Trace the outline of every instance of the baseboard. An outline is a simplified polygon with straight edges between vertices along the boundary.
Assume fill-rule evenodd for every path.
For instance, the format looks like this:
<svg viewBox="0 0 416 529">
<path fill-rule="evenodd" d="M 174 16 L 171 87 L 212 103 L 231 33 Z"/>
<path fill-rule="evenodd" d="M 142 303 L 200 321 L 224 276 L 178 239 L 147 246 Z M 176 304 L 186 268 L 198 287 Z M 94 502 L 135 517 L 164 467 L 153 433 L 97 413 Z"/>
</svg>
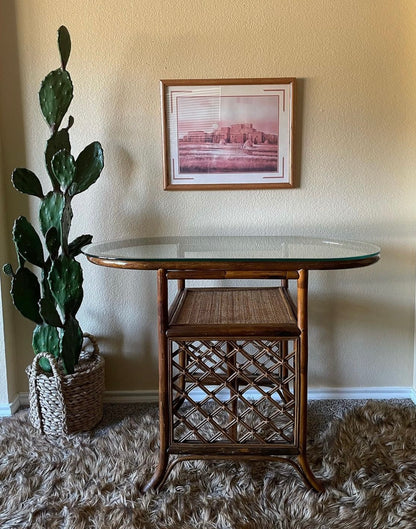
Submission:
<svg viewBox="0 0 416 529">
<path fill-rule="evenodd" d="M 308 400 L 339 400 L 343 399 L 352 400 L 411 399 L 416 405 L 416 389 L 411 387 L 360 387 L 358 388 L 310 388 L 308 391 Z M 158 390 L 133 390 L 131 391 L 106 391 L 104 395 L 104 402 L 116 404 L 143 403 L 150 403 L 158 401 Z M 28 393 L 21 393 L 14 398 L 13 402 L 4 404 L 0 403 L 0 417 L 7 417 L 12 415 L 21 407 L 29 406 Z M 253 390 L 245 391 L 245 397 L 249 400 L 259 398 L 260 393 Z M 192 397 L 196 400 L 202 400 L 207 394 L 201 390 L 193 390 Z M 226 396 L 225 392 L 218 394 Z"/>
<path fill-rule="evenodd" d="M 130 391 L 106 391 L 104 394 L 104 402 L 107 403 L 121 404 L 124 403 L 145 403 L 158 402 L 158 390 L 134 390 Z"/>
<path fill-rule="evenodd" d="M 308 391 L 308 400 L 337 400 L 341 399 L 356 400 L 369 399 L 373 400 L 396 399 L 412 399 L 416 404 L 416 393 L 414 389 L 410 387 L 348 387 L 346 388 L 310 388 Z"/>
<path fill-rule="evenodd" d="M 18 411 L 18 410 L 21 406 L 20 395 L 17 395 L 14 400 L 10 403 L 0 403 L 0 418 L 3 417 L 7 417 L 11 416 Z"/>
<path fill-rule="evenodd" d="M 374 400 L 397 399 L 412 399 L 416 404 L 416 393 L 413 388 L 399 387 L 371 387 L 363 388 L 310 388 L 308 391 L 308 400 Z M 247 400 L 255 400 L 261 397 L 261 392 L 252 389 L 244 392 L 244 395 Z M 199 401 L 206 397 L 206 393 L 200 389 L 196 389 L 191 392 L 195 401 Z M 223 390 L 217 394 L 226 398 L 228 391 Z"/>
<path fill-rule="evenodd" d="M 353 400 L 372 399 L 376 400 L 387 399 L 411 399 L 416 405 L 416 389 L 408 387 L 361 387 L 357 388 L 310 388 L 308 391 L 308 400 L 337 400 L 342 399 Z M 135 390 L 133 391 L 106 391 L 104 397 L 104 402 L 111 403 L 133 403 L 158 402 L 158 390 Z M 254 399 L 259 398 L 260 393 L 254 390 L 248 390 L 243 394 L 249 399 Z M 195 390 L 191 393 L 195 399 L 200 400 L 206 396 L 206 393 L 201 390 Z M 226 395 L 227 391 L 222 390 L 219 395 Z"/>
</svg>

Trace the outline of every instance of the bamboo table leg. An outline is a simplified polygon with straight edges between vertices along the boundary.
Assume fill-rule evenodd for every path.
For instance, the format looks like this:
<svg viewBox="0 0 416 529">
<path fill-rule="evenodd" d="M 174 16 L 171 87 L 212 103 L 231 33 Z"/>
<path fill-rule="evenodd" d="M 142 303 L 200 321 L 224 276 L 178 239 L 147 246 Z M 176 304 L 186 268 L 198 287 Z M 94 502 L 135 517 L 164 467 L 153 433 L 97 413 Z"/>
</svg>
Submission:
<svg viewBox="0 0 416 529">
<path fill-rule="evenodd" d="M 300 340 L 299 372 L 300 376 L 297 406 L 300 418 L 299 423 L 299 453 L 297 460 L 300 466 L 305 482 L 318 492 L 322 492 L 324 489 L 323 485 L 316 479 L 309 466 L 306 453 L 307 431 L 307 379 L 308 357 L 308 309 L 307 305 L 308 297 L 308 270 L 300 270 L 298 282 L 298 297 L 297 301 L 298 309 L 298 325 L 301 331 Z"/>
<path fill-rule="evenodd" d="M 160 438 L 159 461 L 157 469 L 148 483 L 144 485 L 142 491 L 145 492 L 151 489 L 156 489 L 163 481 L 166 474 L 168 459 L 169 426 L 170 422 L 169 413 L 168 384 L 168 360 L 167 356 L 168 352 L 166 333 L 168 322 L 168 290 L 166 270 L 160 268 L 157 273 L 158 297 L 158 330 L 159 352 L 159 409 L 160 431 Z"/>
</svg>

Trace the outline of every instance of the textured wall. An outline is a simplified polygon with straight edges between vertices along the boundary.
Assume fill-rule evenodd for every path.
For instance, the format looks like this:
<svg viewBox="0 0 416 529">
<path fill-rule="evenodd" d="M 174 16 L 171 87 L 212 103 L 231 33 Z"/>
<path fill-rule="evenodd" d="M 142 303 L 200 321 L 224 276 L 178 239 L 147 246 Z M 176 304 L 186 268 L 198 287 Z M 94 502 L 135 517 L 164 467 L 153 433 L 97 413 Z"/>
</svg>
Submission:
<svg viewBox="0 0 416 529">
<path fill-rule="evenodd" d="M 6 364 L 6 354 L 5 335 L 2 296 L 2 286 L 0 282 L 0 404 L 7 403 L 9 399 L 8 394 L 8 384 Z M 0 233 L 4 237 L 0 237 L 0 260 L 5 260 L 4 230 L 3 228 L 4 224 L 2 224 Z M 4 208 L 4 200 L 3 202 L 4 194 L 2 183 L 0 179 L 0 190 L 2 191 L 0 194 L 0 218 L 5 215 Z M 0 147 L 0 166 L 2 161 L 1 152 L 1 144 Z M 7 300 L 4 305 L 7 306 Z"/>
<path fill-rule="evenodd" d="M 383 246 L 382 262 L 363 270 L 311 273 L 310 316 L 310 385 L 315 387 L 406 386 L 412 385 L 415 272 L 415 161 L 414 137 L 416 121 L 415 85 L 415 9 L 413 0 L 295 0 L 257 2 L 204 0 L 123 0 L 118 2 L 106 0 L 15 1 L 20 87 L 10 86 L 8 90 L 21 94 L 23 123 L 8 121 L 14 130 L 11 137 L 1 130 L 3 145 L 18 158 L 4 161 L 6 175 L 14 165 L 27 165 L 46 181 L 43 169 L 43 149 L 48 133 L 38 109 L 37 92 L 42 76 L 59 65 L 55 37 L 58 26 L 65 23 L 71 33 L 74 48 L 68 67 L 75 85 L 75 98 L 70 111 L 75 118 L 72 141 L 75 154 L 92 140 L 99 139 L 105 150 L 106 167 L 100 181 L 74 201 L 73 236 L 88 231 L 98 240 L 159 234 L 295 234 L 368 240 Z M 289 190 L 194 192 L 165 192 L 162 187 L 159 78 L 298 77 L 296 145 L 301 187 Z M 85 262 L 85 301 L 79 315 L 84 329 L 97 334 L 107 359 L 107 389 L 151 389 L 157 387 L 157 349 L 155 333 L 156 289 L 154 273 L 103 269 Z M 16 314 L 19 390 L 26 390 L 24 367 L 30 360 L 30 327 Z M 8 228 L 15 216 L 27 210 L 36 215 L 37 203 L 31 203 L 8 188 Z"/>
<path fill-rule="evenodd" d="M 10 225 L 7 214 L 7 210 L 15 216 L 15 209 L 12 204 L 8 204 L 10 193 L 10 168 L 16 160 L 24 160 L 25 146 L 22 138 L 23 124 L 21 104 L 16 33 L 15 9 L 14 2 L 0 2 L 0 150 L 0 265 L 8 261 L 10 245 L 9 233 Z M 18 388 L 16 381 L 18 357 L 15 347 L 15 321 L 18 326 L 23 322 L 14 319 L 16 315 L 9 296 L 10 284 L 9 280 L 0 271 L 0 302 L 2 306 L 0 310 L 0 407 L 7 404 L 15 398 Z"/>
</svg>

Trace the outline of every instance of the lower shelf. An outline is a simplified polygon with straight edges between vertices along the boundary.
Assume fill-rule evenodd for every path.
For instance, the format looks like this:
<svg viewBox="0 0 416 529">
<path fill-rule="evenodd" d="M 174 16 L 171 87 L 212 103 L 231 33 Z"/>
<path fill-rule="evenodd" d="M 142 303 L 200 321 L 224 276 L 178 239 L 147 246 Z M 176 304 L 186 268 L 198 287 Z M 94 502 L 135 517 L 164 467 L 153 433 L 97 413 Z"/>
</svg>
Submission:
<svg viewBox="0 0 416 529">
<path fill-rule="evenodd" d="M 169 341 L 169 368 L 171 375 L 169 390 L 170 407 L 172 416 L 170 438 L 173 444 L 184 444 L 188 447 L 194 443 L 212 445 L 223 444 L 248 447 L 273 445 L 288 448 L 298 446 L 298 427 L 299 415 L 297 403 L 299 339 L 279 340 L 273 341 L 266 340 L 194 341 Z M 258 398 L 252 399 L 255 391 Z"/>
</svg>

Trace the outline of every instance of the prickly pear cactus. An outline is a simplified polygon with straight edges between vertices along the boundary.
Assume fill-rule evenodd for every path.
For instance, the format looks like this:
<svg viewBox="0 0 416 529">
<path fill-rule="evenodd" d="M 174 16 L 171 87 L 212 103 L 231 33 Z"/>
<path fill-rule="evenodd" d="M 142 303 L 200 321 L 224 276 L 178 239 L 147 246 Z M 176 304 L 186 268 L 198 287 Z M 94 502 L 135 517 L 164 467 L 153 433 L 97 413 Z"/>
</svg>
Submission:
<svg viewBox="0 0 416 529">
<path fill-rule="evenodd" d="M 39 99 L 41 111 L 50 129 L 51 134 L 45 148 L 45 167 L 53 188 L 45 194 L 38 176 L 28 169 L 18 168 L 13 171 L 12 182 L 17 191 L 40 198 L 39 217 L 40 230 L 44 241 L 29 221 L 23 216 L 16 219 L 12 233 L 17 255 L 18 267 L 15 272 L 11 264 L 4 264 L 3 272 L 11 278 L 11 294 L 13 302 L 22 315 L 36 323 L 33 335 L 32 345 L 35 354 L 46 351 L 58 358 L 65 373 L 73 373 L 81 351 L 83 334 L 76 315 L 83 298 L 83 278 L 81 265 L 76 259 L 84 246 L 92 241 L 92 235 L 82 235 L 69 242 L 69 234 L 73 215 L 71 202 L 76 195 L 86 190 L 99 178 L 104 166 L 103 150 L 99 142 L 92 142 L 76 157 L 72 156 L 69 131 L 75 120 L 69 115 L 67 127 L 60 127 L 73 98 L 73 86 L 70 74 L 66 69 L 71 50 L 71 40 L 67 27 L 61 26 L 58 31 L 58 46 L 62 65 L 47 75 L 40 86 Z M 40 364 L 45 371 L 50 371 L 49 361 L 42 357 Z M 34 273 L 28 266 L 37 268 L 41 273 Z"/>
</svg>

